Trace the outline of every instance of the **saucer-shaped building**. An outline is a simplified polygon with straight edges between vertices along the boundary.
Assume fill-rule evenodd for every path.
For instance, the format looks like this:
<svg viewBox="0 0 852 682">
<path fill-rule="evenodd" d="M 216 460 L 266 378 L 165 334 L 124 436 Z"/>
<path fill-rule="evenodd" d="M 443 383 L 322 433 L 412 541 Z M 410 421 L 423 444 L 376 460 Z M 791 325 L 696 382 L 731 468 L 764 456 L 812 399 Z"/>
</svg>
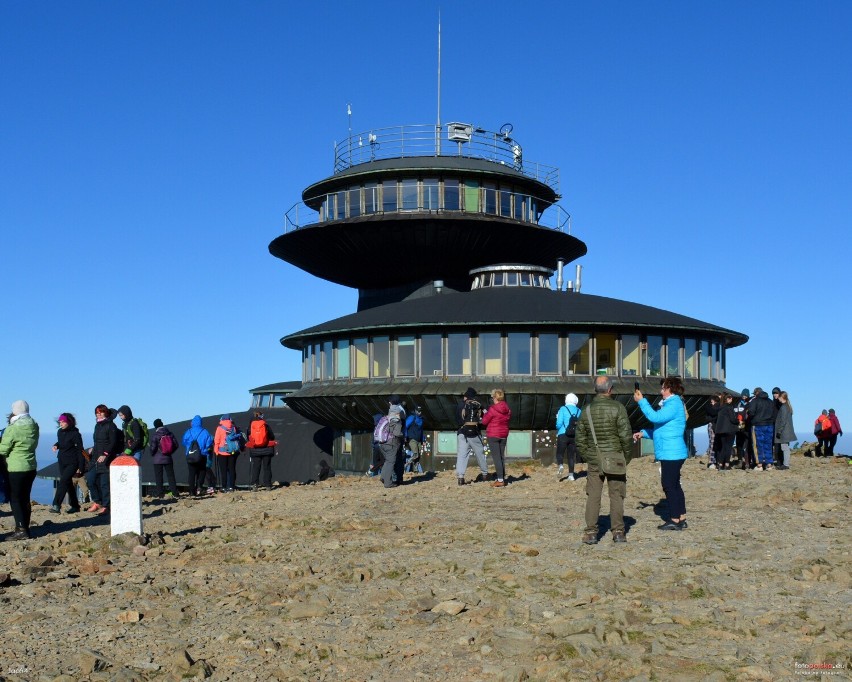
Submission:
<svg viewBox="0 0 852 682">
<path fill-rule="evenodd" d="M 636 380 L 648 397 L 658 396 L 661 377 L 679 375 L 685 384 L 690 429 L 705 423 L 703 407 L 710 395 L 724 389 L 726 350 L 747 342 L 745 334 L 646 305 L 580 293 L 579 281 L 563 283 L 564 266 L 586 254 L 586 244 L 571 233 L 568 214 L 561 207 L 558 169 L 526 160 L 508 125 L 493 133 L 467 124 L 453 123 L 440 126 L 405 126 L 356 134 L 336 146 L 333 174 L 308 187 L 285 218 L 285 231 L 269 244 L 270 253 L 314 275 L 359 290 L 358 311 L 285 336 L 280 343 L 302 353 L 302 386 L 285 398 L 289 408 L 335 430 L 334 457 L 336 469 L 363 470 L 369 461 L 373 414 L 387 410 L 387 395 L 397 392 L 407 407 L 422 406 L 434 467 L 451 466 L 455 455 L 455 409 L 465 388 L 472 385 L 485 399 L 496 386 L 505 390 L 512 414 L 509 456 L 536 458 L 567 392 L 577 393 L 581 406 L 592 398 L 594 375 L 612 375 L 616 397 L 625 404 L 636 428 L 644 422 L 631 397 Z"/>
</svg>

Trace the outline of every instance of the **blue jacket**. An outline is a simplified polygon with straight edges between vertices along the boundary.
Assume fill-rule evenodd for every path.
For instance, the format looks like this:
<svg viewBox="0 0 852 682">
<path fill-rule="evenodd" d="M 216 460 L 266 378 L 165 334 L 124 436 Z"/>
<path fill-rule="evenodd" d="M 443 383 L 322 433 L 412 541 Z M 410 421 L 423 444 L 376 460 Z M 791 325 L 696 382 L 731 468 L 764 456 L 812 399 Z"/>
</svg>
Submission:
<svg viewBox="0 0 852 682">
<path fill-rule="evenodd" d="M 567 428 L 569 424 L 571 416 L 575 416 L 579 422 L 581 412 L 580 408 L 574 405 L 564 405 L 558 410 L 556 418 L 557 436 L 565 434 Z"/>
<path fill-rule="evenodd" d="M 423 419 L 420 415 L 416 414 L 409 415 L 405 423 L 405 432 L 406 440 L 414 439 L 421 443 L 424 442 L 425 434 L 423 428 Z M 411 435 L 408 434 L 411 429 Z M 412 425 L 414 425 L 414 429 L 412 429 Z"/>
<path fill-rule="evenodd" d="M 686 426 L 686 414 L 683 401 L 680 396 L 672 395 L 661 403 L 659 409 L 655 410 L 645 398 L 639 401 L 639 406 L 644 415 L 654 426 L 649 429 L 643 429 L 642 433 L 644 437 L 653 437 L 656 460 L 679 460 L 686 459 L 688 455 L 684 434 Z"/>
<path fill-rule="evenodd" d="M 188 453 L 193 440 L 197 441 L 202 453 L 208 455 L 208 460 L 214 444 L 213 438 L 207 430 L 203 428 L 201 416 L 195 415 L 192 420 L 190 429 L 185 432 L 182 439 L 182 444 Z"/>
</svg>

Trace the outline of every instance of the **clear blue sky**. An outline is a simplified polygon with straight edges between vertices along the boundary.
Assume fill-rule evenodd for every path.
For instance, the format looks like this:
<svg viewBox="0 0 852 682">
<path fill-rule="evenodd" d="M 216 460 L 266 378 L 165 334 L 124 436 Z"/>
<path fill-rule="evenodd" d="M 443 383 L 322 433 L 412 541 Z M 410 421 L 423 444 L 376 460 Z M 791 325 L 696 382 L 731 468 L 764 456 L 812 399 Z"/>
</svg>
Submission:
<svg viewBox="0 0 852 682">
<path fill-rule="evenodd" d="M 249 387 L 300 377 L 299 355 L 280 346 L 280 336 L 355 311 L 357 292 L 318 280 L 268 255 L 267 246 L 282 230 L 282 217 L 307 185 L 332 173 L 332 143 L 347 136 L 346 104 L 352 102 L 352 130 L 436 121 L 437 3 L 153 2 L 51 2 L 4 0 L 0 5 L 0 211 L 2 307 L 0 410 L 22 397 L 47 432 L 63 409 L 77 413 L 88 432 L 96 403 L 128 404 L 149 423 L 157 416 L 167 421 L 247 408 Z M 849 259 L 852 210 L 852 2 L 508 2 L 488 0 L 444 6 L 442 121 L 462 120 L 493 130 L 510 121 L 527 159 L 561 167 L 562 204 L 573 216 L 574 232 L 590 246 L 584 265 L 584 291 L 653 305 L 747 333 L 752 340 L 728 354 L 728 386 L 789 390 L 799 432 L 806 432 L 821 407 L 835 407 L 848 428 L 852 374 L 846 352 L 850 313 Z"/>
</svg>

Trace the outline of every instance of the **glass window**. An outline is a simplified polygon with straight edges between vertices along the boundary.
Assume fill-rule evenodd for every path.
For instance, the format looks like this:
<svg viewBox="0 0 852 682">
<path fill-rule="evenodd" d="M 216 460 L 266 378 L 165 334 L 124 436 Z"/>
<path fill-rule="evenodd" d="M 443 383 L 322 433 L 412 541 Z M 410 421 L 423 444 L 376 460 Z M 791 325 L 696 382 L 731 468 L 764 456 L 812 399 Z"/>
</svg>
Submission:
<svg viewBox="0 0 852 682">
<path fill-rule="evenodd" d="M 312 380 L 320 380 L 321 376 L 321 348 L 320 344 L 313 344 L 312 349 L 312 366 L 311 371 Z"/>
<path fill-rule="evenodd" d="M 667 343 L 666 362 L 666 370 L 667 376 L 681 376 L 680 365 L 680 350 L 681 342 L 679 338 L 669 338 Z"/>
<path fill-rule="evenodd" d="M 401 203 L 400 210 L 411 211 L 417 210 L 418 206 L 417 199 L 417 179 L 405 179 L 400 182 L 401 192 Z"/>
<path fill-rule="evenodd" d="M 659 336 L 647 336 L 646 366 L 646 376 L 653 376 L 658 377 L 662 375 L 662 351 L 663 339 Z"/>
<path fill-rule="evenodd" d="M 484 189 L 484 203 L 485 213 L 496 215 L 497 213 L 497 194 L 496 185 L 492 183 L 486 183 L 483 185 Z"/>
<path fill-rule="evenodd" d="M 352 452 L 352 435 L 351 431 L 346 431 L 343 433 L 342 444 L 342 451 L 344 454 L 348 454 Z"/>
<path fill-rule="evenodd" d="M 499 192 L 500 215 L 507 217 L 512 217 L 511 208 L 511 201 L 512 193 L 509 191 L 504 189 Z"/>
<path fill-rule="evenodd" d="M 529 333 L 512 332 L 507 334 L 507 356 L 508 374 L 521 375 L 527 375 L 531 374 L 531 338 Z"/>
<path fill-rule="evenodd" d="M 472 374 L 471 369 L 470 338 L 468 334 L 447 334 L 448 358 L 448 362 L 447 373 L 451 375 L 468 375 Z"/>
<path fill-rule="evenodd" d="M 505 276 L 503 272 L 497 272 L 493 274 L 493 286 L 503 286 L 504 284 Z"/>
<path fill-rule="evenodd" d="M 700 344 L 701 361 L 699 369 L 701 379 L 712 379 L 712 362 L 711 347 L 709 341 L 701 341 Z"/>
<path fill-rule="evenodd" d="M 532 197 L 527 197 L 529 204 L 528 214 L 527 218 L 529 222 L 533 222 L 538 223 L 540 214 L 537 207 L 537 200 Z"/>
<path fill-rule="evenodd" d="M 382 378 L 390 376 L 390 366 L 389 362 L 390 354 L 390 346 L 389 337 L 374 337 L 372 344 L 373 355 L 372 360 L 372 368 L 371 377 Z"/>
<path fill-rule="evenodd" d="M 558 334 L 538 334 L 538 347 L 537 370 L 538 374 L 558 374 L 560 370 L 559 367 L 559 338 Z"/>
<path fill-rule="evenodd" d="M 623 376 L 638 376 L 640 373 L 640 339 L 638 335 L 622 335 L 621 340 L 621 354 L 622 370 L 621 372 Z"/>
<path fill-rule="evenodd" d="M 468 180 L 464 180 L 464 203 L 463 210 L 469 212 L 480 212 L 480 189 L 478 184 L 476 181 Z"/>
<path fill-rule="evenodd" d="M 590 356 L 590 335 L 585 333 L 572 333 L 568 335 L 568 374 L 590 374 L 591 369 Z"/>
<path fill-rule="evenodd" d="M 595 335 L 596 359 L 596 374 L 600 374 L 613 375 L 617 374 L 616 341 L 616 334 L 599 333 Z"/>
<path fill-rule="evenodd" d="M 698 378 L 698 361 L 699 357 L 697 349 L 697 343 L 695 339 L 688 338 L 684 340 L 684 378 Z"/>
<path fill-rule="evenodd" d="M 518 272 L 510 272 L 506 274 L 506 282 L 507 286 L 518 287 Z"/>
<path fill-rule="evenodd" d="M 444 209 L 447 210 L 456 211 L 460 210 L 460 201 L 459 184 L 458 180 L 450 179 L 446 179 L 444 182 Z"/>
<path fill-rule="evenodd" d="M 529 273 L 520 273 L 520 286 L 533 286 L 533 275 Z"/>
<path fill-rule="evenodd" d="M 422 208 L 426 210 L 435 211 L 439 209 L 438 196 L 439 184 L 437 179 L 424 179 L 422 183 L 423 191 L 423 201 Z"/>
<path fill-rule="evenodd" d="M 721 378 L 721 346 L 717 343 L 713 343 L 713 353 L 714 357 L 713 370 L 714 368 L 713 378 L 720 380 Z"/>
<path fill-rule="evenodd" d="M 721 361 L 720 366 L 720 375 L 719 377 L 720 381 L 725 382 L 726 380 L 726 350 L 725 346 L 720 344 Z"/>
<path fill-rule="evenodd" d="M 379 204 L 378 201 L 378 187 L 377 183 L 367 183 L 364 188 L 364 212 L 368 214 L 377 213 Z"/>
<path fill-rule="evenodd" d="M 364 338 L 359 338 L 353 340 L 354 376 L 357 378 L 365 378 L 369 376 L 369 346 L 368 339 Z"/>
<path fill-rule="evenodd" d="M 277 393 L 272 395 L 272 407 L 282 407 L 286 406 L 286 394 L 279 394 Z"/>
<path fill-rule="evenodd" d="M 307 382 L 311 380 L 310 368 L 311 354 L 310 346 L 308 346 L 303 349 L 303 382 Z"/>
<path fill-rule="evenodd" d="M 517 220 L 523 220 L 524 212 L 524 195 L 518 194 L 514 194 L 514 204 L 513 217 Z"/>
<path fill-rule="evenodd" d="M 355 188 L 351 188 L 348 192 L 349 198 L 349 217 L 355 217 L 361 215 L 361 191 L 359 186 Z"/>
<path fill-rule="evenodd" d="M 399 337 L 397 341 L 397 359 L 396 376 L 414 376 L 415 372 L 415 368 L 414 364 L 415 358 L 415 339 L 413 335 L 406 337 Z"/>
<path fill-rule="evenodd" d="M 385 212 L 395 212 L 397 209 L 397 181 L 384 181 L 382 184 L 382 210 Z"/>
<path fill-rule="evenodd" d="M 498 333 L 484 333 L 479 335 L 477 346 L 477 375 L 481 376 L 490 375 L 498 375 L 502 374 L 501 360 L 501 335 Z"/>
<path fill-rule="evenodd" d="M 422 335 L 420 341 L 420 373 L 422 377 L 431 376 L 439 376 L 443 374 L 442 352 L 442 337 L 438 334 L 431 335 Z"/>
<path fill-rule="evenodd" d="M 348 340 L 339 340 L 336 345 L 336 378 L 350 378 L 350 345 Z"/>
<path fill-rule="evenodd" d="M 346 205 L 346 191 L 340 191 L 336 193 L 336 206 L 335 219 L 341 220 L 345 218 Z"/>
<path fill-rule="evenodd" d="M 323 352 L 323 365 L 322 378 L 325 380 L 329 380 L 333 378 L 333 344 L 330 340 L 322 344 Z"/>
</svg>

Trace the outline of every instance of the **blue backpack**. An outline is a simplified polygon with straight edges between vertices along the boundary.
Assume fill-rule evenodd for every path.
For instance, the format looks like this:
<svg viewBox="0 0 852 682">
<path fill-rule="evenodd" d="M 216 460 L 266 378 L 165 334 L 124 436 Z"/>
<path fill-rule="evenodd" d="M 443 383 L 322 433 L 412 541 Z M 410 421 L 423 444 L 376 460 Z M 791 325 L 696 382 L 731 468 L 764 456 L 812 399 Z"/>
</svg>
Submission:
<svg viewBox="0 0 852 682">
<path fill-rule="evenodd" d="M 239 453 L 242 449 L 242 440 L 243 436 L 235 426 L 230 427 L 226 432 L 225 448 L 228 453 L 234 454 Z"/>
</svg>

